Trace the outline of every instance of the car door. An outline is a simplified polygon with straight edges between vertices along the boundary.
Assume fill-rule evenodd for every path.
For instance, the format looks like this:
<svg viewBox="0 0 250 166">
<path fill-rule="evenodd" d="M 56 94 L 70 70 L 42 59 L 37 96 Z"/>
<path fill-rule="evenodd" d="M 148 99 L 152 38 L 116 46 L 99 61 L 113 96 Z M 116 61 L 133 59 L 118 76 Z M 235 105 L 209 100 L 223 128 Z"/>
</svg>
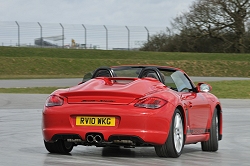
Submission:
<svg viewBox="0 0 250 166">
<path fill-rule="evenodd" d="M 181 97 L 185 106 L 186 110 L 187 118 L 187 122 L 190 134 L 201 134 L 206 132 L 206 129 L 209 115 L 210 111 L 210 106 L 208 102 L 204 96 L 202 94 L 194 92 L 188 92 L 190 93 L 185 93 L 181 94 Z"/>
<path fill-rule="evenodd" d="M 180 96 L 181 102 L 183 103 L 186 113 L 186 118 L 188 128 L 188 132 L 192 134 L 198 134 L 205 133 L 209 115 L 210 111 L 210 106 L 207 100 L 203 95 L 203 94 L 199 92 L 199 93 L 195 92 L 193 87 L 189 80 L 184 73 L 178 71 L 174 73 L 171 76 L 176 85 L 176 87 Z"/>
</svg>

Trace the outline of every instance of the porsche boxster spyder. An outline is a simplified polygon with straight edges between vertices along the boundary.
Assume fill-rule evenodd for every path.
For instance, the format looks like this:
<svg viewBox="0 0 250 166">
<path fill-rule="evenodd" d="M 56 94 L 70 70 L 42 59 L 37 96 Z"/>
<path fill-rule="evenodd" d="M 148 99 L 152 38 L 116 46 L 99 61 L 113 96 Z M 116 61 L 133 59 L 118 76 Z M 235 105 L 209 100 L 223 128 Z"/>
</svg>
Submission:
<svg viewBox="0 0 250 166">
<path fill-rule="evenodd" d="M 222 107 L 217 97 L 210 93 L 212 87 L 205 82 L 201 82 L 195 85 L 187 74 L 182 70 L 177 68 L 165 66 L 144 65 L 140 66 L 128 65 L 123 66 L 101 67 L 90 73 L 86 74 L 81 82 L 75 86 L 65 89 L 59 89 L 50 94 L 45 103 L 43 111 L 42 126 L 42 130 L 45 148 L 51 153 L 57 153 L 61 154 L 70 153 L 74 147 L 79 145 L 100 147 L 113 146 L 120 146 L 129 148 L 149 146 L 153 146 L 157 155 L 161 157 L 179 157 L 182 153 L 185 144 L 192 144 L 200 142 L 202 151 L 209 151 L 213 152 L 218 150 L 218 141 L 222 139 Z"/>
</svg>

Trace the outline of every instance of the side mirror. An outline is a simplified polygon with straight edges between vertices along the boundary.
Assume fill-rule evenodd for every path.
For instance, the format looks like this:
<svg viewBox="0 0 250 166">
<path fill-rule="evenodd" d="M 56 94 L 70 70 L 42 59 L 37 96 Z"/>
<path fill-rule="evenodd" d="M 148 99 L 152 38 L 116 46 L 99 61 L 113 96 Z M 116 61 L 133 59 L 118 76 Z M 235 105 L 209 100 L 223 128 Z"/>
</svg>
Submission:
<svg viewBox="0 0 250 166">
<path fill-rule="evenodd" d="M 213 89 L 212 88 L 209 84 L 205 83 L 198 83 L 197 86 L 197 91 L 200 92 L 209 92 Z"/>
</svg>

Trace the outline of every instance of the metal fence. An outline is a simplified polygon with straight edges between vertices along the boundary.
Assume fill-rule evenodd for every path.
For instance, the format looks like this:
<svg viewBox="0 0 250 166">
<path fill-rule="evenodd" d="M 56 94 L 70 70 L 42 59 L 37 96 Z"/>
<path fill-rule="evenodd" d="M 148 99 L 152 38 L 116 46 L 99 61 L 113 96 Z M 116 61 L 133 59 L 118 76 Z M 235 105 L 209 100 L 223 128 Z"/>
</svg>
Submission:
<svg viewBox="0 0 250 166">
<path fill-rule="evenodd" d="M 88 49 L 118 50 L 132 50 L 140 48 L 145 41 L 146 43 L 150 36 L 161 32 L 166 31 L 166 27 L 155 27 L 123 26 L 94 25 L 78 24 L 47 23 L 31 22 L 6 22 L 0 21 L 0 45 L 4 46 L 27 47 L 50 47 L 65 48 Z"/>
</svg>

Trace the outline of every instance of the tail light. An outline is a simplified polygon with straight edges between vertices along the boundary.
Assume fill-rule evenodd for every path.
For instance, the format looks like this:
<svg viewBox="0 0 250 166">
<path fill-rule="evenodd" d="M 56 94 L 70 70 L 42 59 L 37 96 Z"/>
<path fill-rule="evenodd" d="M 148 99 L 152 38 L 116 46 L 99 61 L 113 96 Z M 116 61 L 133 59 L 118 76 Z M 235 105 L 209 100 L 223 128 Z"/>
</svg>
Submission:
<svg viewBox="0 0 250 166">
<path fill-rule="evenodd" d="M 157 109 L 163 106 L 167 103 L 167 101 L 160 98 L 152 97 L 148 97 L 150 98 L 145 98 L 138 101 L 134 106 L 137 107 L 151 109 Z"/>
<path fill-rule="evenodd" d="M 51 97 L 50 95 L 46 101 L 45 106 L 48 107 L 59 106 L 63 105 L 64 101 L 63 98 L 60 97 L 55 95 L 51 95 Z"/>
</svg>

